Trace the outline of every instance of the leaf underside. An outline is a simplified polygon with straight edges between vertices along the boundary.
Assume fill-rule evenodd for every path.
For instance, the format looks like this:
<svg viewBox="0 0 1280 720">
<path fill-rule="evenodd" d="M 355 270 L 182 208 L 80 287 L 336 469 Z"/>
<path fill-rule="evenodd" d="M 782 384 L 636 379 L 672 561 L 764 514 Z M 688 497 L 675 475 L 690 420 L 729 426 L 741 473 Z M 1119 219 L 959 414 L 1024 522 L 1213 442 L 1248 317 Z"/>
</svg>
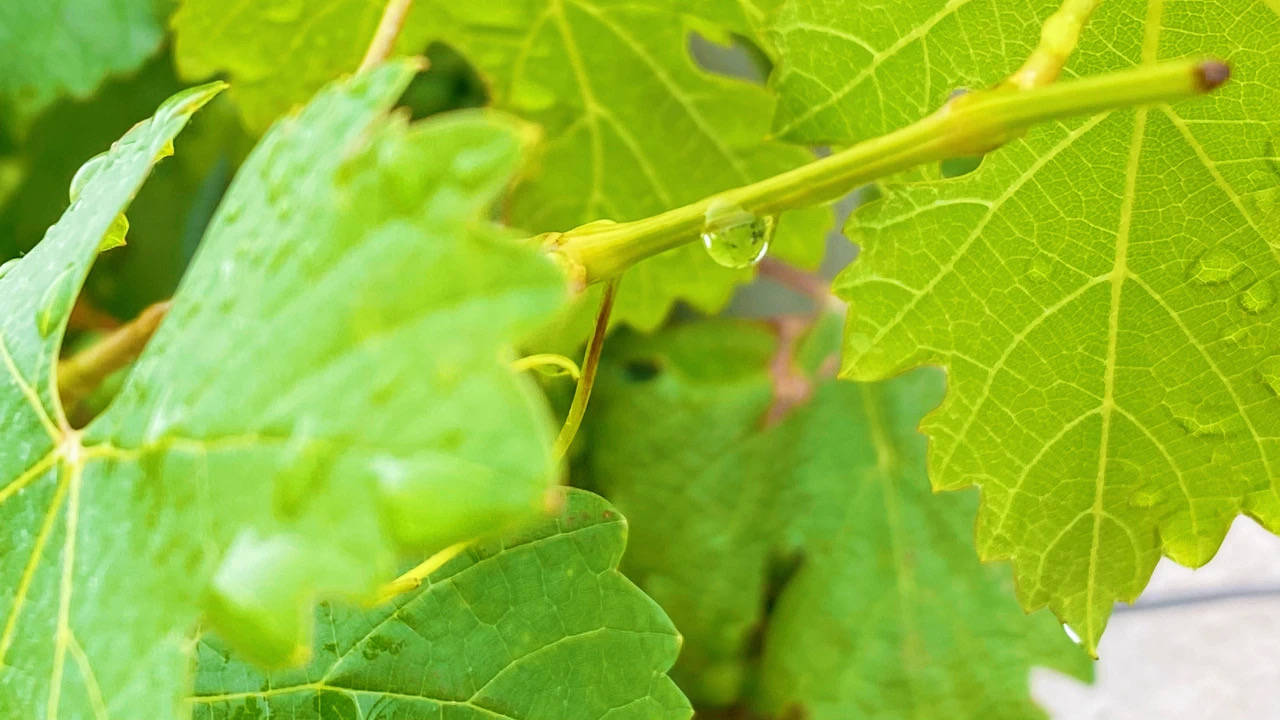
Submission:
<svg viewBox="0 0 1280 720">
<path fill-rule="evenodd" d="M 1210 560 L 1234 517 L 1242 512 L 1280 530 L 1280 326 L 1275 298 L 1280 286 L 1280 48 L 1280 17 L 1264 3 L 1242 1 L 1211 5 L 1191 0 L 1154 0 L 1139 7 L 1102 3 L 1066 72 L 1080 77 L 1186 55 L 1223 57 L 1232 63 L 1233 81 L 1208 98 L 1052 124 L 989 156 L 977 173 L 949 182 L 888 185 L 885 199 L 857 213 L 849 228 L 865 252 L 836 283 L 837 293 L 851 302 L 843 373 L 864 380 L 884 378 L 925 362 L 946 365 L 951 390 L 941 408 L 926 419 L 932 480 L 938 488 L 982 487 L 977 546 L 984 559 L 1012 558 L 1020 597 L 1028 609 L 1048 605 L 1094 649 L 1115 601 L 1136 599 L 1162 553 L 1192 567 Z M 780 124 L 789 135 L 809 138 L 860 135 L 880 129 L 867 124 L 869 102 L 891 125 L 941 102 L 952 87 L 990 85 L 1015 68 L 984 61 L 989 51 L 1016 57 L 1035 41 L 1029 23 L 1045 18 L 1057 2 L 1038 3 L 1040 14 L 997 12 L 995 2 L 943 3 L 920 3 L 913 18 L 901 12 L 839 14 L 842 3 L 814 4 L 806 17 L 796 2 L 780 17 L 778 33 L 798 46 L 784 56 Z M 837 67 L 865 61 L 868 69 L 824 97 L 814 89 Z M 806 37 L 833 61 L 826 70 L 799 48 Z"/>
</svg>

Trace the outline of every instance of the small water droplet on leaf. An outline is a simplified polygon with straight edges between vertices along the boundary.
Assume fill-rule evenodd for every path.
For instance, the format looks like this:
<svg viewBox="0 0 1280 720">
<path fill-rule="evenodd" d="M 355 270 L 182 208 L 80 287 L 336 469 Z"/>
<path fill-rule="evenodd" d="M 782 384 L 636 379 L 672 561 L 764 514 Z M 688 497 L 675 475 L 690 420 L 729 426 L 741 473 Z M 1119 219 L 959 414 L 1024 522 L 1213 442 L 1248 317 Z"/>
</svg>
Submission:
<svg viewBox="0 0 1280 720">
<path fill-rule="evenodd" d="M 1239 304 L 1242 309 L 1251 314 L 1259 314 L 1269 309 L 1275 303 L 1275 287 L 1268 281 L 1262 280 L 1253 284 L 1242 293 L 1239 298 Z"/>
<path fill-rule="evenodd" d="M 78 200 L 85 187 L 101 170 L 105 165 L 108 153 L 104 152 L 94 156 L 84 163 L 77 171 L 71 181 L 69 189 L 69 199 L 72 203 Z"/>
<path fill-rule="evenodd" d="M 1228 282 L 1238 274 L 1244 268 L 1244 264 L 1232 250 L 1222 247 L 1215 247 L 1202 254 L 1192 267 L 1189 273 L 1189 279 L 1204 285 L 1214 285 Z"/>
<path fill-rule="evenodd" d="M 59 327 L 69 314 L 77 293 L 71 281 L 75 278 L 74 267 L 68 267 L 47 287 L 36 310 L 35 317 L 36 328 L 41 337 L 48 337 L 53 331 Z"/>
<path fill-rule="evenodd" d="M 1264 384 L 1275 394 L 1280 398 L 1280 355 L 1276 355 L 1263 360 L 1259 365 L 1259 373 Z"/>
<path fill-rule="evenodd" d="M 738 205 L 720 200 L 713 200 L 706 213 L 704 227 L 701 237 L 708 254 L 714 262 L 724 267 L 736 269 L 748 268 L 758 263 L 767 253 L 775 227 L 773 217 L 761 217 L 745 211 Z"/>
</svg>

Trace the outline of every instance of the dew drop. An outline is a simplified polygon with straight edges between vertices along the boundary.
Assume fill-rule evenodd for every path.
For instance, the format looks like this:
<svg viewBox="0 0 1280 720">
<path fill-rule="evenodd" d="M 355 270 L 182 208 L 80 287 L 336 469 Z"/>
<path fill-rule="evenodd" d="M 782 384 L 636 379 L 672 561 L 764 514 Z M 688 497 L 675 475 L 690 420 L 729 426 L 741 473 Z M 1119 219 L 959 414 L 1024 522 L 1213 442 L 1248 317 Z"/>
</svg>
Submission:
<svg viewBox="0 0 1280 720">
<path fill-rule="evenodd" d="M 1245 311 L 1252 314 L 1260 314 L 1271 308 L 1275 301 L 1275 287 L 1268 281 L 1262 280 L 1253 284 L 1242 293 L 1239 298 L 1239 305 Z"/>
<path fill-rule="evenodd" d="M 1243 350 L 1255 350 L 1262 346 L 1265 335 L 1265 331 L 1255 325 L 1251 326 L 1243 326 L 1224 330 L 1222 334 L 1221 339 Z"/>
<path fill-rule="evenodd" d="M 1264 384 L 1275 394 L 1280 398 L 1280 355 L 1276 355 L 1263 360 L 1259 365 L 1259 373 Z"/>
<path fill-rule="evenodd" d="M 1195 405 L 1181 404 L 1172 408 L 1173 420 L 1193 437 L 1208 437 L 1213 436 L 1226 437 L 1232 434 L 1241 418 L 1226 406 L 1210 402 L 1201 402 Z"/>
<path fill-rule="evenodd" d="M 1161 502 L 1168 493 L 1164 491 L 1149 489 L 1139 489 L 1134 492 L 1130 498 L 1130 504 L 1135 507 L 1140 508 L 1150 508 L 1155 506 Z"/>
<path fill-rule="evenodd" d="M 1222 247 L 1217 247 L 1203 253 L 1190 270 L 1189 279 L 1204 285 L 1215 285 L 1227 282 L 1233 278 L 1244 268 L 1244 264 L 1233 251 Z"/>
<path fill-rule="evenodd" d="M 37 307 L 35 314 L 35 322 L 38 333 L 42 337 L 48 337 L 53 331 L 59 327 L 69 314 L 71 306 L 75 298 L 75 289 L 70 281 L 74 278 L 73 267 L 68 267 L 47 287 Z"/>
<path fill-rule="evenodd" d="M 716 199 L 710 205 L 706 213 L 704 227 L 701 237 L 708 254 L 716 263 L 724 267 L 737 269 L 748 268 L 758 263 L 767 253 L 775 227 L 773 217 L 760 217 L 743 210 L 739 205 Z"/>
<path fill-rule="evenodd" d="M 1038 253 L 1029 261 L 1027 269 L 1028 275 L 1038 279 L 1047 279 L 1051 277 L 1052 271 L 1054 266 L 1054 262 L 1046 253 Z"/>
<path fill-rule="evenodd" d="M 71 180 L 69 191 L 69 199 L 72 203 L 78 200 L 85 187 L 92 179 L 105 165 L 108 153 L 104 152 L 92 157 L 79 168 Z"/>
</svg>

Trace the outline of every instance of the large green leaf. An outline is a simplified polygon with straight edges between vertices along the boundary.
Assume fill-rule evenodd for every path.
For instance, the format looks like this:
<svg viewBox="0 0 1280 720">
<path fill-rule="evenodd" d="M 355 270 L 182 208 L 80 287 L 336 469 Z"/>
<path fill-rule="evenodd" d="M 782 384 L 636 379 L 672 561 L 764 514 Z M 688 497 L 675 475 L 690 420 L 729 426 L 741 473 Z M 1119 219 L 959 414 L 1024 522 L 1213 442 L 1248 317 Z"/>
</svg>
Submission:
<svg viewBox="0 0 1280 720">
<path fill-rule="evenodd" d="M 503 0 L 473 4 L 425 0 L 415 3 L 400 41 L 401 49 L 418 53 L 430 39 L 440 39 L 460 49 L 490 80 L 494 105 L 543 125 L 546 137 L 537 167 L 516 187 L 508 209 L 508 222 L 531 232 L 561 231 L 604 218 L 620 221 L 642 218 L 796 166 L 811 157 L 805 150 L 765 140 L 774 103 L 765 89 L 698 70 L 687 51 L 688 22 L 672 0 Z M 196 77 L 228 68 L 251 123 L 262 125 L 297 101 L 313 86 L 355 66 L 375 22 L 367 17 L 384 5 L 374 0 L 319 1 L 269 0 L 239 13 L 214 0 L 184 0 L 176 21 L 178 64 Z M 748 279 L 751 273 L 719 267 L 695 243 L 642 263 L 628 273 L 614 316 L 645 329 L 658 326 L 677 299 L 709 312 L 723 308 L 736 284 Z M 775 247 L 779 256 L 806 266 L 819 260 L 829 213 L 812 208 L 783 217 Z M 728 27 L 740 27 L 746 20 L 741 15 L 723 20 Z M 286 47 L 278 41 L 282 35 L 292 38 Z"/>
<path fill-rule="evenodd" d="M 519 162 L 522 132 L 510 122 L 475 114 L 410 127 L 381 118 L 412 76 L 411 66 L 395 64 L 332 87 L 267 134 L 232 186 L 165 322 L 110 408 L 81 433 L 62 421 L 51 367 L 67 312 L 104 231 L 201 94 L 183 97 L 125 137 L 90 177 L 77 202 L 44 242 L 0 278 L 8 381 L 3 396 L 10 452 L 3 457 L 0 511 L 8 543 L 0 557 L 5 622 L 0 705 L 26 717 L 178 717 L 184 713 L 188 636 L 200 616 L 252 658 L 275 663 L 306 657 L 314 594 L 360 596 L 392 574 L 399 546 L 431 551 L 532 516 L 542 507 L 556 470 L 549 451 L 554 424 L 532 385 L 508 370 L 503 347 L 561 305 L 565 281 L 543 256 L 502 241 L 484 218 Z"/>
<path fill-rule="evenodd" d="M 86 97 L 109 75 L 133 70 L 159 47 L 163 34 L 156 0 L 77 0 L 73 8 L 44 0 L 11 0 L 0 5 L 0 53 L 5 59 L 5 71 L 0 76 L 0 116 L 23 126 L 37 113 L 61 95 Z"/>
<path fill-rule="evenodd" d="M 978 484 L 983 490 L 977 545 L 984 559 L 1012 558 L 1021 600 L 1030 609 L 1047 604 L 1094 648 L 1116 600 L 1134 600 L 1162 553 L 1192 567 L 1210 560 L 1236 514 L 1247 513 L 1280 530 L 1280 359 L 1280 328 L 1275 298 L 1280 267 L 1280 161 L 1275 153 L 1280 130 L 1280 18 L 1267 4 L 1245 0 L 1210 6 L 1191 0 L 1151 1 L 1141 13 L 1124 4 L 1102 3 L 1067 70 L 1087 76 L 1175 56 L 1215 56 L 1230 59 L 1234 80 L 1210 98 L 1053 124 L 991 155 L 976 173 L 954 181 L 888 187 L 886 199 L 857 214 L 851 227 L 865 252 L 837 283 L 838 292 L 852 302 L 843 372 L 854 379 L 879 379 L 927 362 L 948 366 L 951 389 L 943 406 L 926 420 L 934 485 L 942 489 Z M 987 86 L 1012 69 L 987 62 L 990 33 L 971 30 L 1007 20 L 986 2 L 938 10 L 938 20 L 893 29 L 912 48 L 950 47 L 948 61 L 921 62 L 919 69 L 886 66 L 830 107 L 854 128 L 864 106 L 902 83 L 948 88 L 978 77 Z M 831 42 L 829 55 L 854 61 L 862 55 Z M 1011 33 L 1001 49 L 1025 47 L 1029 33 Z M 871 14 L 858 20 L 878 28 L 885 18 Z M 825 105 L 810 93 L 802 98 L 814 107 Z"/>
<path fill-rule="evenodd" d="M 686 720 L 692 714 L 687 702 L 665 673 L 675 658 L 681 639 L 660 608 L 615 569 L 626 541 L 626 521 L 603 500 L 581 490 L 568 490 L 559 517 L 470 549 L 429 576 L 423 588 L 376 609 L 363 611 L 326 604 L 317 611 L 320 649 L 307 668 L 267 674 L 237 659 L 215 640 L 201 643 L 194 704 L 196 720 L 232 720 L 247 717 L 286 717 L 298 720 L 329 718 L 423 717 L 585 720 Z"/>
<path fill-rule="evenodd" d="M 752 325 L 720 323 L 678 327 L 651 338 L 621 337 L 610 346 L 593 404 L 593 454 L 587 459 L 589 478 L 630 517 L 635 533 L 623 568 L 669 612 L 688 640 L 675 677 L 697 702 L 713 706 L 745 701 L 771 716 L 840 720 L 855 717 L 1023 718 L 1041 716 L 1028 696 L 1028 670 L 1042 664 L 1087 677 L 1088 661 L 1047 613 L 1026 617 L 1017 605 L 1006 569 L 980 565 L 972 550 L 971 527 L 976 498 L 970 495 L 931 496 L 925 472 L 925 439 L 914 430 L 920 417 L 942 394 L 940 373 L 921 370 L 887 383 L 866 385 L 820 379 L 818 374 L 835 343 L 839 323 L 830 334 L 814 333 L 790 371 L 813 383 L 812 396 L 774 425 L 763 417 L 774 400 L 769 371 L 774 342 L 767 331 Z"/>
</svg>

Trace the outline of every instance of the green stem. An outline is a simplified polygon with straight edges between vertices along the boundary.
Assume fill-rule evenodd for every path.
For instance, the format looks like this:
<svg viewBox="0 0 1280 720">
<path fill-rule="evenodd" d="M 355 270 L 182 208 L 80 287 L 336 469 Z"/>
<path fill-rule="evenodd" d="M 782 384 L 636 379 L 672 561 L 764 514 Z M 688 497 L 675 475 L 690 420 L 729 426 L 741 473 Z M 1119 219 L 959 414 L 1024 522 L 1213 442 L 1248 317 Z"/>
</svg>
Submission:
<svg viewBox="0 0 1280 720">
<path fill-rule="evenodd" d="M 581 425 L 592 391 L 620 278 L 613 278 L 605 287 L 592 336 L 587 346 L 579 380 L 565 421 L 553 447 L 553 453 L 556 458 L 563 458 L 567 453 Z"/>
<path fill-rule="evenodd" d="M 1020 69 L 1011 76 L 1004 84 L 1023 89 L 1029 89 L 1048 85 L 1057 79 L 1076 46 L 1083 28 L 1101 0 L 1065 0 L 1060 9 L 1043 24 L 1039 44 Z"/>
<path fill-rule="evenodd" d="M 1024 89 L 1006 85 L 957 97 L 937 112 L 905 128 L 862 143 L 784 173 L 642 220 L 617 224 L 596 223 L 552 237 L 547 250 L 558 255 L 588 284 L 615 277 L 640 261 L 699 238 L 712 200 L 734 205 L 759 216 L 775 216 L 784 211 L 834 201 L 859 185 L 920 165 L 986 153 L 1024 134 L 1031 126 L 1055 120 L 1147 104 L 1171 102 L 1207 93 L 1225 82 L 1229 71 L 1223 63 L 1209 60 L 1179 60 L 1135 68 L 1071 82 Z"/>
</svg>

